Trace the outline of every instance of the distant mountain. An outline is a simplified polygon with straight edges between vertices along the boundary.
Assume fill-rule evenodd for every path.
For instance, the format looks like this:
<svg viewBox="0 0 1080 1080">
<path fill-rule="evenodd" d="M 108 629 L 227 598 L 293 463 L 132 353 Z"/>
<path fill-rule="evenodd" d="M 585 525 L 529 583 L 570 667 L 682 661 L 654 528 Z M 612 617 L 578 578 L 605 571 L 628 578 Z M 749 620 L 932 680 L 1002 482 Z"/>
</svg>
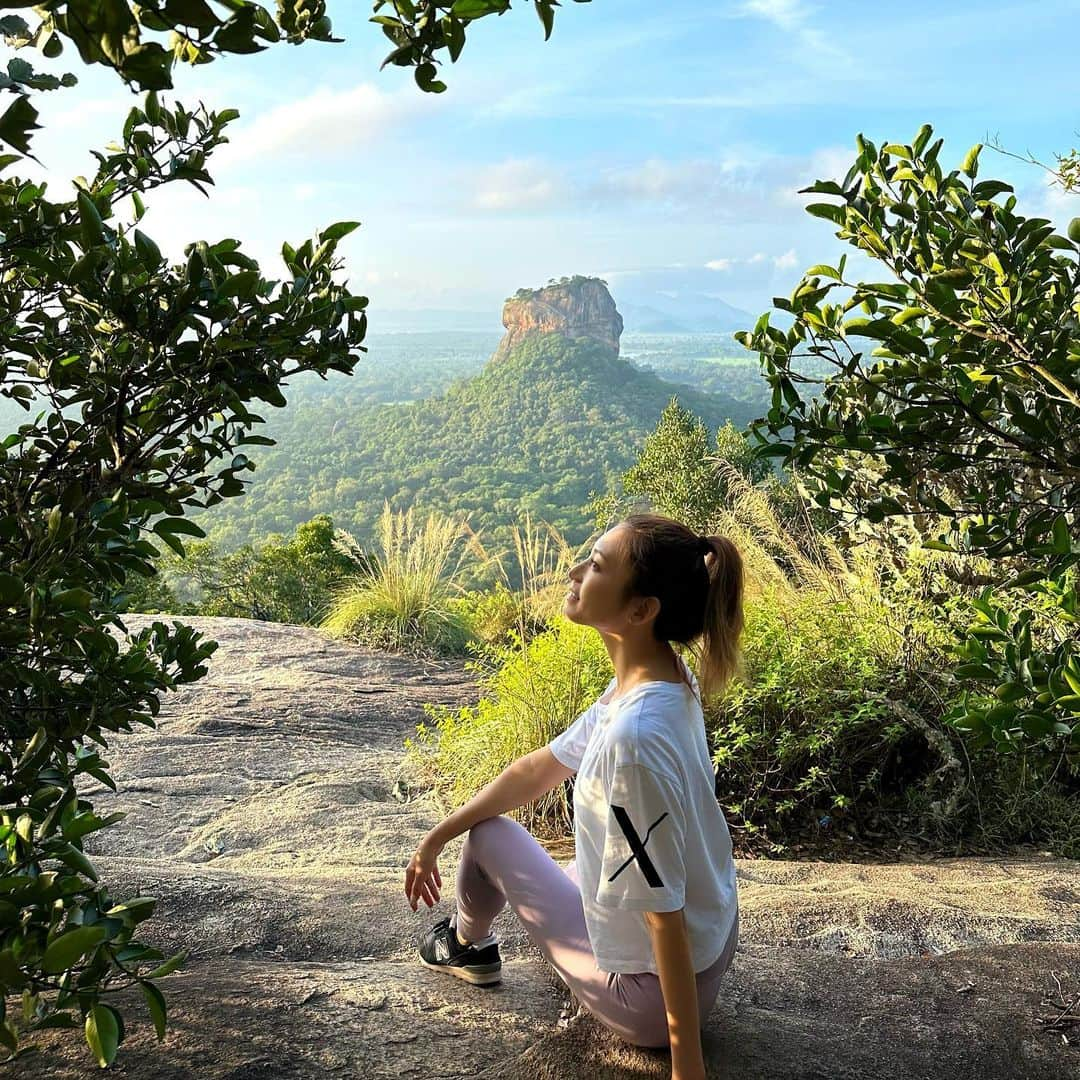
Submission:
<svg viewBox="0 0 1080 1080">
<path fill-rule="evenodd" d="M 596 279 L 576 278 L 538 290 L 520 290 L 504 307 L 505 338 L 479 375 L 455 381 L 446 393 L 411 403 L 359 407 L 349 399 L 346 380 L 317 387 L 297 383 L 291 390 L 289 409 L 268 418 L 268 431 L 279 443 L 254 457 L 258 467 L 245 498 L 224 503 L 203 515 L 202 523 L 216 538 L 229 545 L 288 530 L 315 514 L 327 512 L 364 542 L 370 542 L 385 499 L 396 509 L 468 511 L 473 527 L 505 540 L 507 526 L 526 509 L 560 527 L 573 541 L 585 540 L 592 528 L 584 509 L 592 494 L 604 492 L 634 461 L 673 395 L 714 430 L 730 418 L 740 429 L 761 410 L 754 405 L 666 381 L 629 363 L 618 355 L 622 320 L 605 285 Z"/>
<path fill-rule="evenodd" d="M 723 274 L 703 268 L 668 268 L 663 269 L 613 273 L 606 279 L 623 315 L 628 332 L 674 333 L 681 332 L 725 332 L 751 328 L 756 320 L 755 316 L 724 301 L 721 295 L 724 283 Z"/>
</svg>

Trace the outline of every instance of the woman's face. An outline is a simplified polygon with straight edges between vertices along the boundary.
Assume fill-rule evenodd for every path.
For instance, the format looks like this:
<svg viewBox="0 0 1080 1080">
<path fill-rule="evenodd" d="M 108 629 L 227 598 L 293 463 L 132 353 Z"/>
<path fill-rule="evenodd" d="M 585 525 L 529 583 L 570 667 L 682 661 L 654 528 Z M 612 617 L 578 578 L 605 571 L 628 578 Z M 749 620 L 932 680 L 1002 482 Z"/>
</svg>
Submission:
<svg viewBox="0 0 1080 1080">
<path fill-rule="evenodd" d="M 629 615 L 635 604 L 626 598 L 625 590 L 630 576 L 630 567 L 623 547 L 626 531 L 625 526 L 616 526 L 603 534 L 595 543 L 590 554 L 569 571 L 570 583 L 563 610 L 567 618 L 576 623 L 592 626 L 601 631 L 620 632 L 626 628 Z"/>
</svg>

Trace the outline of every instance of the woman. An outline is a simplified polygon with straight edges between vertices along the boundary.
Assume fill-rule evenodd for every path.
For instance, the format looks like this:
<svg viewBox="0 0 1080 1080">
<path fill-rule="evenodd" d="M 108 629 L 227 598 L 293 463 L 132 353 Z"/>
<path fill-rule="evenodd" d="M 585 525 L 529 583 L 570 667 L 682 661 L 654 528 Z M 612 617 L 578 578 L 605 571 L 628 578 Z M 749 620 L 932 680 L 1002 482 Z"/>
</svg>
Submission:
<svg viewBox="0 0 1080 1080">
<path fill-rule="evenodd" d="M 425 835 L 406 870 L 405 891 L 413 910 L 439 901 L 442 883 L 436 859 L 449 839 L 469 830 L 457 871 L 457 914 L 426 931 L 419 950 L 422 963 L 479 985 L 499 981 L 501 962 L 491 923 L 507 901 L 538 948 L 580 1002 L 602 1022 L 632 1044 L 671 1047 L 673 1080 L 704 1077 L 700 1032 L 738 945 L 738 904 L 730 833 L 716 799 L 697 680 L 670 644 L 701 642 L 699 668 L 707 697 L 723 687 L 739 665 L 738 640 L 743 627 L 743 563 L 735 546 L 724 537 L 700 537 L 679 522 L 654 514 L 634 514 L 602 535 L 587 559 L 573 567 L 563 613 L 572 621 L 597 628 L 608 650 L 616 676 L 597 700 L 551 743 L 514 761 L 499 776 Z M 501 814 L 537 799 L 574 775 L 575 863 L 563 871 L 523 827 Z"/>
</svg>

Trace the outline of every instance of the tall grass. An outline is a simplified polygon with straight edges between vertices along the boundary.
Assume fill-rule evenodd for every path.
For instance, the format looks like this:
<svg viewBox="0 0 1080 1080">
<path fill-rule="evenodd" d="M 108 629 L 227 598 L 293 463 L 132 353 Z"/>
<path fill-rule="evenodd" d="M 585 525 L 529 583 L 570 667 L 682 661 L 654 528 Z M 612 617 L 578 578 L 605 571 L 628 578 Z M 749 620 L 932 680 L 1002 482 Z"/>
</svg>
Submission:
<svg viewBox="0 0 1080 1080">
<path fill-rule="evenodd" d="M 336 590 L 332 606 L 321 626 L 331 635 L 355 640 L 374 648 L 442 655 L 464 653 L 471 636 L 469 620 L 452 603 L 463 591 L 458 580 L 465 558 L 479 552 L 479 538 L 464 519 L 430 513 L 423 523 L 417 523 L 412 510 L 394 512 L 386 502 L 376 530 L 380 552 L 367 553 L 361 560 L 356 542 L 346 535 L 334 543 L 338 550 L 353 557 L 359 568 L 357 574 Z"/>
<path fill-rule="evenodd" d="M 406 740 L 407 760 L 424 781 L 433 785 L 446 809 L 462 805 L 515 759 L 547 744 L 602 692 L 613 673 L 600 635 L 559 616 L 552 627 L 525 642 L 513 631 L 514 642 L 502 649 L 503 663 L 481 677 L 482 696 L 476 706 L 454 710 L 442 706 L 424 705 L 430 722 L 419 725 L 416 739 Z M 563 784 L 537 801 L 515 810 L 514 816 L 538 835 L 563 836 L 569 831 L 571 816 L 567 787 Z"/>
</svg>

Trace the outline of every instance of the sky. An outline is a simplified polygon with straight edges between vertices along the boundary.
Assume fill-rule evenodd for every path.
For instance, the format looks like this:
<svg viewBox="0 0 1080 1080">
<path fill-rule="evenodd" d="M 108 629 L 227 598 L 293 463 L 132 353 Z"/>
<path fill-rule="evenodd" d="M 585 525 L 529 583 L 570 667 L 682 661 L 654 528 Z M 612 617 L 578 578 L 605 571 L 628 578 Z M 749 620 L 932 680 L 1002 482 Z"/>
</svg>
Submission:
<svg viewBox="0 0 1080 1080">
<path fill-rule="evenodd" d="M 340 247 L 351 289 L 370 297 L 373 330 L 381 310 L 450 309 L 492 312 L 495 329 L 503 299 L 521 287 L 576 273 L 606 277 L 616 297 L 636 281 L 662 282 L 667 271 L 704 284 L 717 298 L 756 314 L 795 286 L 803 269 L 843 250 L 829 223 L 806 215 L 798 189 L 819 178 L 840 178 L 854 159 L 857 132 L 879 143 L 911 140 L 924 122 L 946 140 L 941 160 L 953 168 L 973 143 L 996 139 L 1005 149 L 1046 161 L 1080 143 L 1074 76 L 1080 0 L 995 4 L 912 0 L 902 5 L 786 0 L 604 0 L 563 4 L 547 44 L 531 4 L 516 0 L 512 12 L 475 23 L 458 63 L 444 65 L 445 94 L 423 94 L 405 68 L 378 68 L 390 45 L 369 19 L 370 0 L 330 0 L 328 10 L 343 44 L 280 45 L 255 56 L 231 56 L 200 67 L 176 69 L 174 98 L 242 114 L 208 165 L 217 182 L 209 200 L 184 184 L 152 194 L 143 227 L 176 259 L 190 240 L 234 237 L 275 277 L 282 240 L 295 244 L 335 220 L 363 223 Z M 59 63 L 80 76 L 77 89 L 36 96 L 45 128 L 34 143 L 55 192 L 94 164 L 88 152 L 115 138 L 134 99 L 113 73 L 83 68 L 70 48 Z M 1038 167 L 986 150 L 979 173 L 1015 183 L 1022 213 L 1049 217 L 1063 225 L 1080 213 L 1080 198 L 1051 187 Z"/>
</svg>

